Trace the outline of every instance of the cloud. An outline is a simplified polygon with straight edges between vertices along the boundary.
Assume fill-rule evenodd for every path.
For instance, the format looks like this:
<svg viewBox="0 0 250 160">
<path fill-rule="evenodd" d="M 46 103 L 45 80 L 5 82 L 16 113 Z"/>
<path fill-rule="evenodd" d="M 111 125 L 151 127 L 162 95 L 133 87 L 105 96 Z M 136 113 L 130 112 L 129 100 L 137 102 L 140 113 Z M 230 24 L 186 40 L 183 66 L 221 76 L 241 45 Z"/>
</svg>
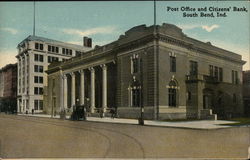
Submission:
<svg viewBox="0 0 250 160">
<path fill-rule="evenodd" d="M 200 28 L 206 30 L 208 32 L 210 32 L 217 28 L 221 27 L 220 26 L 216 24 L 210 25 L 212 26 L 207 25 L 203 25 L 191 24 L 182 24 L 177 26 L 181 28 L 184 30 L 191 30 L 196 28 Z"/>
<path fill-rule="evenodd" d="M 189 25 L 190 24 L 183 24 L 181 25 L 176 25 L 179 27 L 184 30 L 189 30 L 197 28 L 200 28 L 201 26 L 202 25 L 197 25 L 193 24 Z"/>
<path fill-rule="evenodd" d="M 77 41 L 67 41 L 67 43 L 69 43 L 77 45 L 83 45 L 83 42 Z"/>
<path fill-rule="evenodd" d="M 17 54 L 17 50 L 0 50 L 0 68 L 1 68 L 8 64 L 12 63 L 16 63 L 17 61 L 16 57 L 15 57 Z"/>
<path fill-rule="evenodd" d="M 103 27 L 98 27 L 85 30 L 73 29 L 62 29 L 62 32 L 66 34 L 81 36 L 81 37 L 84 36 L 88 36 L 98 34 L 110 34 L 114 32 L 115 30 L 116 32 L 116 28 L 111 26 L 107 26 Z"/>
<path fill-rule="evenodd" d="M 2 30 L 10 33 L 14 35 L 18 33 L 18 30 L 11 28 L 0 28 L 0 30 Z"/>
<path fill-rule="evenodd" d="M 215 29 L 220 27 L 218 26 L 220 25 L 215 24 L 211 26 L 205 25 L 202 26 L 202 29 L 204 29 L 208 32 L 210 32 Z"/>
</svg>

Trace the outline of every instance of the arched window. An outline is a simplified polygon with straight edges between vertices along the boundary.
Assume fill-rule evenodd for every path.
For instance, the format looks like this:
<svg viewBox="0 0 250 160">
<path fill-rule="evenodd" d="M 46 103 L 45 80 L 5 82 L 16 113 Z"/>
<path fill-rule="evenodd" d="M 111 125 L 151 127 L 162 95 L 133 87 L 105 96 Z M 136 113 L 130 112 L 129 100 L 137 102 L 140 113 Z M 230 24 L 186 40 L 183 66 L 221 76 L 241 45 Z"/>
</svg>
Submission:
<svg viewBox="0 0 250 160">
<path fill-rule="evenodd" d="M 169 84 L 168 94 L 169 100 L 169 106 L 174 107 L 178 106 L 177 105 L 177 83 L 173 80 L 171 80 Z"/>
</svg>

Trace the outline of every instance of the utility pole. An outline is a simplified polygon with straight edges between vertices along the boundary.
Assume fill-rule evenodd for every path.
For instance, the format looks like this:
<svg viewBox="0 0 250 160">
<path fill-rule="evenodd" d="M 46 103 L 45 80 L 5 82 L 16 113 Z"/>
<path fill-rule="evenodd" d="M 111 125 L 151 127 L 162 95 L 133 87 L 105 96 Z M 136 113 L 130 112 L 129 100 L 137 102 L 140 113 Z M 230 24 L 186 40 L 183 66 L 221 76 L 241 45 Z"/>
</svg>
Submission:
<svg viewBox="0 0 250 160">
<path fill-rule="evenodd" d="M 158 65 L 159 61 L 159 57 L 157 51 L 156 44 L 157 46 L 156 40 L 157 36 L 156 38 L 156 0 L 154 0 L 154 26 L 153 35 L 154 39 L 153 41 L 153 45 L 155 60 L 155 66 L 154 64 L 155 69 L 154 71 L 156 72 L 156 76 L 155 81 L 157 81 L 153 84 L 155 84 L 155 100 L 156 102 L 153 104 L 155 105 L 154 110 L 154 119 L 157 120 L 159 119 L 159 63 Z"/>
<path fill-rule="evenodd" d="M 35 36 L 35 0 L 34 3 L 33 10 L 34 8 L 33 15 L 33 36 Z"/>
<path fill-rule="evenodd" d="M 142 54 L 139 60 L 140 69 L 139 67 L 140 71 L 140 89 L 139 87 L 140 91 L 140 101 L 141 115 L 141 119 L 140 124 L 143 125 L 144 125 L 144 111 L 143 96 L 143 68 L 142 64 L 143 66 L 142 59 Z"/>
</svg>

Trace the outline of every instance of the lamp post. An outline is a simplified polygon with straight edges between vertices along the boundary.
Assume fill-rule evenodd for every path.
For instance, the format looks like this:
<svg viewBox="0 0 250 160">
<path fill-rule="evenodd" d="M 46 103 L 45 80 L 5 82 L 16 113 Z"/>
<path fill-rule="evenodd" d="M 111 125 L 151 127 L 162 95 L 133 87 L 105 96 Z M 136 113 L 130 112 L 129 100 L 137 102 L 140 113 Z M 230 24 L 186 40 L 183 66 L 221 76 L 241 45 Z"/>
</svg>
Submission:
<svg viewBox="0 0 250 160">
<path fill-rule="evenodd" d="M 140 102 L 139 100 L 140 107 L 141 115 L 139 123 L 140 125 L 144 125 L 144 112 L 143 97 L 143 74 L 142 70 L 143 72 L 142 67 L 142 58 L 139 58 L 139 62 L 140 70 L 139 69 L 140 73 L 140 78 L 139 89 L 140 93 L 139 91 Z"/>
</svg>

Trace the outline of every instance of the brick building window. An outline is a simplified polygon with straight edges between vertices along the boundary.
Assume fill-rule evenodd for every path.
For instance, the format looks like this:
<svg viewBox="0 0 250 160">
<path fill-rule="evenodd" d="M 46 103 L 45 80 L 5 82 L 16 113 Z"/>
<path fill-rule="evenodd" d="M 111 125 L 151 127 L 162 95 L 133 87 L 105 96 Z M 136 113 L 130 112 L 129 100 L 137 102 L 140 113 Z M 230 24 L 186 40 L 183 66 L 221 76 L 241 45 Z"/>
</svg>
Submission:
<svg viewBox="0 0 250 160">
<path fill-rule="evenodd" d="M 172 56 L 170 56 L 170 72 L 176 72 L 176 57 Z"/>
</svg>

